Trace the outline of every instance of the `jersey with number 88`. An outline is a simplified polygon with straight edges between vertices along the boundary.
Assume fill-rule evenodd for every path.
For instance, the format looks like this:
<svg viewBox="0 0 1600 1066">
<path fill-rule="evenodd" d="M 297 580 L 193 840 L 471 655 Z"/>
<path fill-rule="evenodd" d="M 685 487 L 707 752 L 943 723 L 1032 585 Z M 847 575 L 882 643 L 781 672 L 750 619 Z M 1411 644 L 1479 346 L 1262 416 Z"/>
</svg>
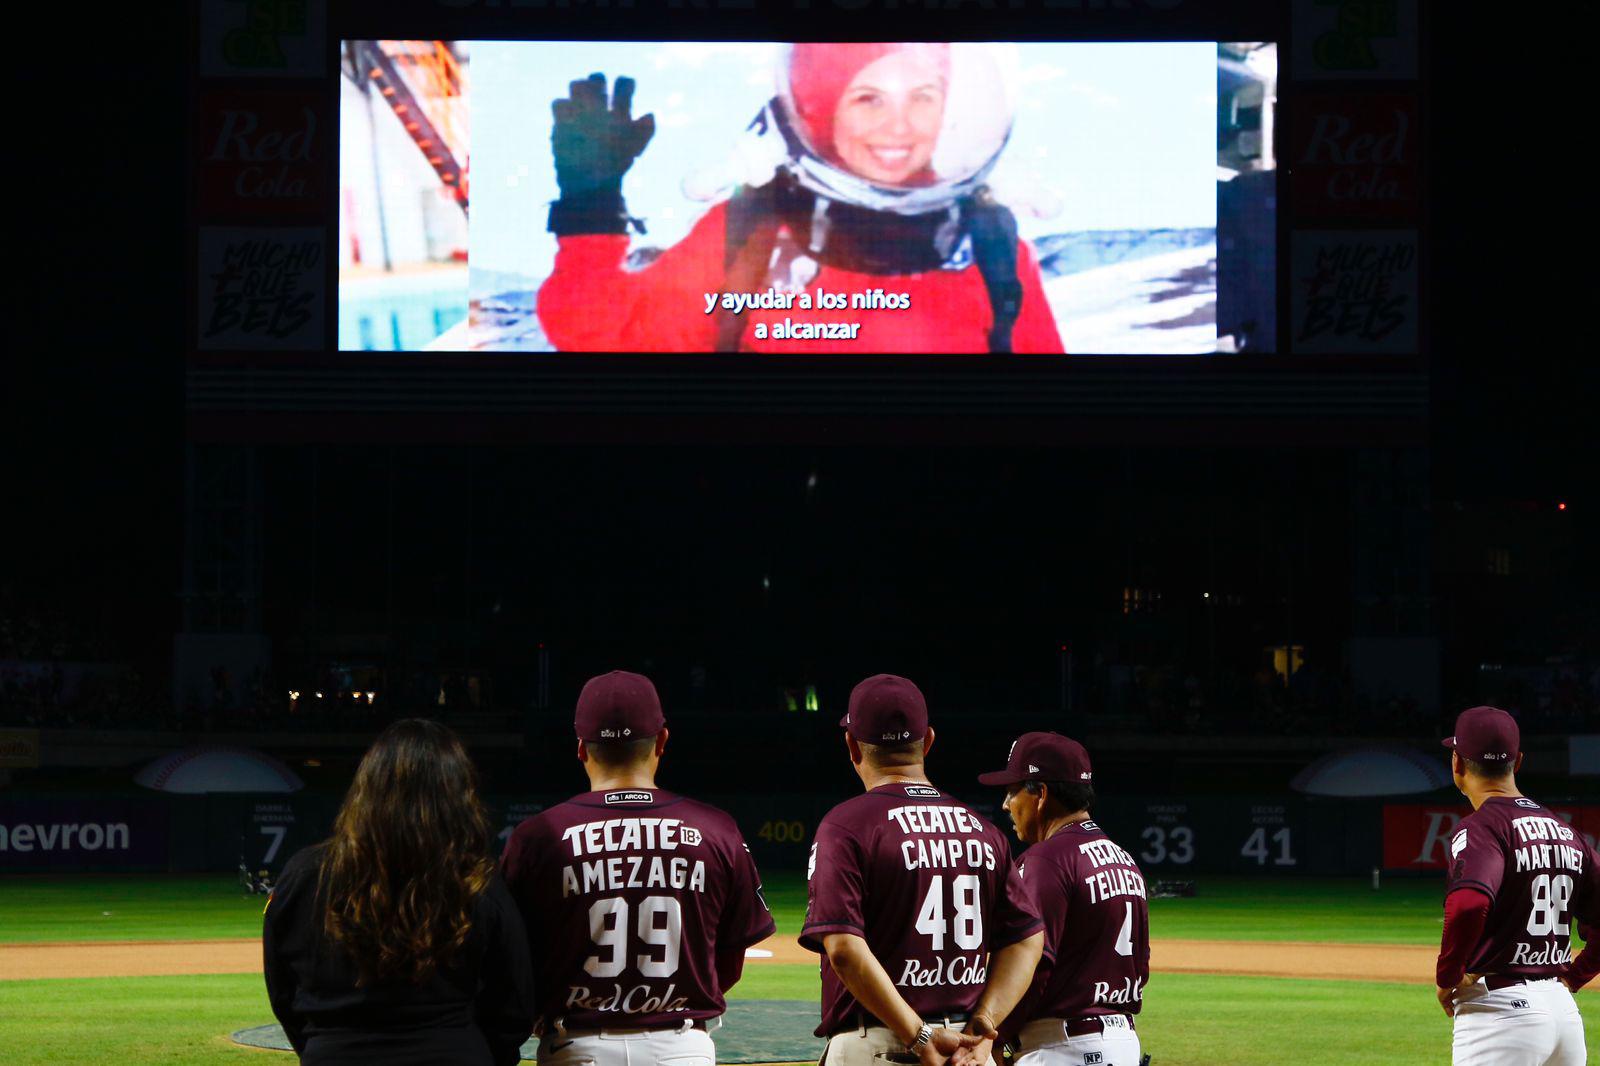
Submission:
<svg viewBox="0 0 1600 1066">
<path fill-rule="evenodd" d="M 1467 970 L 1472 973 L 1507 974 L 1536 978 L 1557 976 L 1571 959 L 1570 933 L 1574 911 L 1589 921 L 1600 917 L 1600 880 L 1593 847 L 1564 820 L 1527 797 L 1494 796 L 1463 821 L 1451 840 L 1447 893 L 1463 888 L 1475 889 L 1491 899 L 1491 908 L 1478 943 L 1468 957 Z"/>
</svg>

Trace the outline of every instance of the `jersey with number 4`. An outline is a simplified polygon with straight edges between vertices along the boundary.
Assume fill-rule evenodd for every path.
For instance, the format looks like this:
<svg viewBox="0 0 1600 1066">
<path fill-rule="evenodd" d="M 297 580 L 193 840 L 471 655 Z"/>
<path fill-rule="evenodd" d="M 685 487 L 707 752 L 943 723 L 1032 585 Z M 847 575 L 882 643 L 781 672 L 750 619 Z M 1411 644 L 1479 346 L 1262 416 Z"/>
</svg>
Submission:
<svg viewBox="0 0 1600 1066">
<path fill-rule="evenodd" d="M 775 925 L 762 896 L 756 866 L 733 819 L 719 809 L 658 789 L 591 792 L 548 809 L 518 825 L 500 861 L 504 878 L 523 916 L 530 943 L 539 1013 L 547 1027 L 559 1019 L 566 1029 L 662 1028 L 722 1014 L 726 1007 L 716 968 L 717 954 L 741 951 L 772 934 Z"/>
<path fill-rule="evenodd" d="M 990 953 L 1037 933 L 1043 925 L 1014 867 L 1005 835 L 965 805 L 929 785 L 900 783 L 881 786 L 836 806 L 819 824 L 810 857 L 807 912 L 800 943 L 821 953 L 825 935 L 846 932 L 863 938 L 907 1004 L 926 1019 L 970 1012 L 985 984 Z M 816 1035 L 827 1036 L 871 1020 L 824 959 L 822 966 L 822 1013 Z"/>
<path fill-rule="evenodd" d="M 1490 898 L 1492 905 L 1479 940 L 1468 957 L 1467 972 L 1482 974 L 1508 974 L 1538 978 L 1557 976 L 1571 960 L 1571 918 L 1575 910 L 1586 922 L 1600 919 L 1592 910 L 1600 900 L 1600 877 L 1593 848 L 1570 825 L 1534 801 L 1523 797 L 1489 797 L 1476 812 L 1464 819 L 1450 841 L 1450 864 L 1446 894 L 1461 888 L 1476 889 Z"/>
<path fill-rule="evenodd" d="M 1018 866 L 1045 922 L 1044 954 L 1035 988 L 1021 1007 L 1026 1021 L 1038 1018 L 1073 1018 L 1110 1013 L 1138 1014 L 1149 975 L 1150 950 L 1146 883 L 1132 855 L 1114 843 L 1094 821 L 1084 821 L 1068 825 L 1027 850 Z"/>
</svg>

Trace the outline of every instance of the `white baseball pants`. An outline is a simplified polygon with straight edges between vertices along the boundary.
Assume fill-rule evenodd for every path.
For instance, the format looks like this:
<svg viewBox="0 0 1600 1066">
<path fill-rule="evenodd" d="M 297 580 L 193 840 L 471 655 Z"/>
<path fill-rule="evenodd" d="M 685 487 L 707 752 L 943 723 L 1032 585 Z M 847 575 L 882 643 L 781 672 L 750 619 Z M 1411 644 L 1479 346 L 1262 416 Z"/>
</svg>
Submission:
<svg viewBox="0 0 1600 1066">
<path fill-rule="evenodd" d="M 1014 1060 L 1014 1066 L 1084 1066 L 1091 1063 L 1100 1066 L 1139 1066 L 1141 1051 L 1139 1038 L 1123 1015 L 1106 1015 L 1102 1021 L 1102 1031 L 1074 1037 L 1066 1036 L 1064 1020 L 1056 1018 L 1038 1019 L 1025 1025 L 1019 1034 L 1020 1052 Z"/>
<path fill-rule="evenodd" d="M 1571 992 L 1556 979 L 1548 979 L 1489 991 L 1481 982 L 1458 998 L 1453 1035 L 1453 1066 L 1583 1066 L 1586 1062 L 1585 1037 L 1578 1007 Z"/>
<path fill-rule="evenodd" d="M 619 1030 L 548 1032 L 541 1037 L 537 1054 L 539 1066 L 714 1066 L 716 1056 L 714 1042 L 706 1031 L 692 1028 L 685 1030 Z"/>
</svg>

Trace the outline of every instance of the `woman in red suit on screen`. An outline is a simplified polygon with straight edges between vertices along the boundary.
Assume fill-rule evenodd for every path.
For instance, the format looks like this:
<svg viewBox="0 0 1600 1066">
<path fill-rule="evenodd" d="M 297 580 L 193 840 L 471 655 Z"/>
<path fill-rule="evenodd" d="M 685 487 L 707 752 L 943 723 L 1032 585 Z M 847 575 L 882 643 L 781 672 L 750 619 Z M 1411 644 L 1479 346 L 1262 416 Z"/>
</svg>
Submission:
<svg viewBox="0 0 1600 1066">
<path fill-rule="evenodd" d="M 991 197 L 984 183 L 1010 133 L 1012 108 L 997 57 L 983 45 L 928 43 L 805 43 L 788 46 L 779 65 L 778 94 L 752 122 L 739 146 L 740 173 L 732 194 L 705 212 L 686 237 L 642 270 L 624 270 L 630 220 L 622 194 L 622 178 L 654 134 L 654 116 L 632 117 L 633 80 L 619 76 L 609 94 L 604 74 L 571 83 L 570 95 L 555 102 L 552 141 L 560 195 L 550 210 L 548 229 L 559 239 L 554 269 L 537 296 L 540 322 L 557 349 L 572 351 L 734 351 L 784 353 L 1061 353 L 1063 349 L 1031 247 L 1018 237 L 1014 215 Z"/>
</svg>

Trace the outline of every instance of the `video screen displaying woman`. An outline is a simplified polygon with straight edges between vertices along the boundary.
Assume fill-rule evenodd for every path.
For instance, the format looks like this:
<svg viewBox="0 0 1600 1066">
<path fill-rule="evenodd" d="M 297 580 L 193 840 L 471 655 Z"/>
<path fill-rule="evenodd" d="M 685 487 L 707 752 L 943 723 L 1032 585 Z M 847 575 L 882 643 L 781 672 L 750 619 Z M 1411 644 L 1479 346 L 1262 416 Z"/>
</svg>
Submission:
<svg viewBox="0 0 1600 1066">
<path fill-rule="evenodd" d="M 341 349 L 806 354 L 1192 354 L 1271 349 L 1271 323 L 1223 321 L 1218 302 L 1272 307 L 1275 275 L 1271 135 L 1276 46 L 1206 42 L 362 42 L 349 42 L 341 150 Z M 1219 242 L 1219 203 L 1259 239 Z"/>
</svg>

